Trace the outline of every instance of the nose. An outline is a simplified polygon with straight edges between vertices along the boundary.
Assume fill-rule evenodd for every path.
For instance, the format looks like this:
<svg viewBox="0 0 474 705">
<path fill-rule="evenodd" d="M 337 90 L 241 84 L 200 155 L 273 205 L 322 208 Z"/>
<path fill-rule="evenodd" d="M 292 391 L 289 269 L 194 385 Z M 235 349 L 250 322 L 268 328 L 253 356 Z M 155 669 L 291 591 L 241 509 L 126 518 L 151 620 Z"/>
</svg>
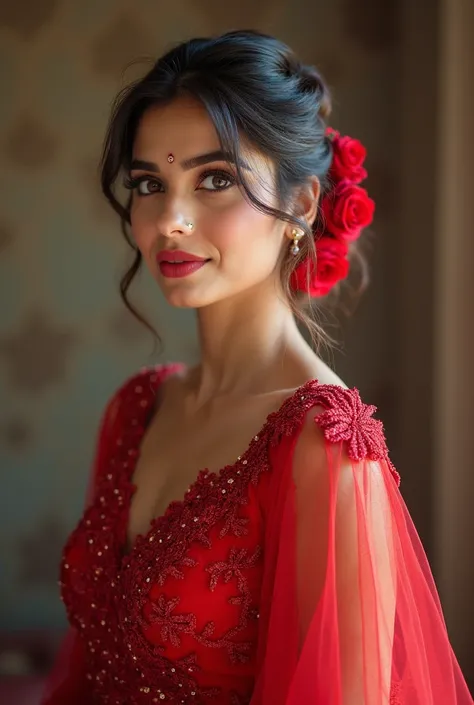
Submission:
<svg viewBox="0 0 474 705">
<path fill-rule="evenodd" d="M 178 236 L 184 236 L 192 234 L 195 229 L 195 224 L 193 218 L 187 213 L 187 209 L 181 204 L 175 203 L 169 203 L 167 208 L 157 217 L 157 227 L 161 235 L 167 238 L 172 238 Z"/>
<path fill-rule="evenodd" d="M 160 233 L 166 237 L 174 237 L 178 236 L 189 235 L 193 232 L 194 228 L 194 223 L 188 219 L 181 218 L 178 220 L 170 221 L 160 228 Z"/>
</svg>

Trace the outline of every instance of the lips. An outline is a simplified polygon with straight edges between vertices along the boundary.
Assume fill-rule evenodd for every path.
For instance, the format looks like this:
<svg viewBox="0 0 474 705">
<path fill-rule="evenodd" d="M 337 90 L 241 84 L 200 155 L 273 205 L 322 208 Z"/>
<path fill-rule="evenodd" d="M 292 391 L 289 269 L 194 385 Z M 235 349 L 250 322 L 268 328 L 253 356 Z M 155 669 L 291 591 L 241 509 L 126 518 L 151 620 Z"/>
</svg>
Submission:
<svg viewBox="0 0 474 705">
<path fill-rule="evenodd" d="M 158 263 L 165 262 L 173 263 L 192 262 L 207 262 L 206 258 L 201 257 L 184 251 L 178 250 L 164 250 L 159 252 L 157 256 Z"/>
<path fill-rule="evenodd" d="M 209 259 L 203 258 L 193 254 L 178 250 L 172 251 L 162 251 L 157 256 L 157 260 L 160 271 L 163 276 L 167 278 L 179 278 L 188 276 L 200 269 L 208 263 Z"/>
</svg>

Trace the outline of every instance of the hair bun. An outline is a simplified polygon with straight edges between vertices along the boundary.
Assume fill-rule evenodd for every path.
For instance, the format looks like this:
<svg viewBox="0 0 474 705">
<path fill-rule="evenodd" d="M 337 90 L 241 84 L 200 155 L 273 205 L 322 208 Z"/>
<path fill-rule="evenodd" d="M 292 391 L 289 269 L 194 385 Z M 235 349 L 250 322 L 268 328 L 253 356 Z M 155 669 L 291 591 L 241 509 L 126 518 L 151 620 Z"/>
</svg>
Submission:
<svg viewBox="0 0 474 705">
<path fill-rule="evenodd" d="M 326 121 L 329 117 L 332 111 L 332 102 L 330 92 L 322 77 L 315 67 L 311 65 L 306 65 L 300 64 L 298 68 L 298 72 L 300 79 L 302 90 L 314 92 L 317 98 L 319 105 L 318 112 L 320 117 Z"/>
</svg>

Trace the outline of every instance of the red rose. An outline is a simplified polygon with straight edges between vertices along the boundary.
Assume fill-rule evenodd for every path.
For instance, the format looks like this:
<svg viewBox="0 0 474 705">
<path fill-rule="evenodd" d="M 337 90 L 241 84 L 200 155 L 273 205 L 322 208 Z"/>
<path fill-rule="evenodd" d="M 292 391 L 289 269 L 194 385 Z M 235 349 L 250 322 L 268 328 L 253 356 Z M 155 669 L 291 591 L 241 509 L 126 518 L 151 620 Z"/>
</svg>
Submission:
<svg viewBox="0 0 474 705">
<path fill-rule="evenodd" d="M 340 137 L 338 132 L 333 132 L 331 136 L 333 148 L 333 160 L 330 171 L 330 178 L 336 182 L 344 179 L 348 179 L 354 183 L 359 183 L 367 177 L 367 171 L 363 166 L 366 156 L 366 149 L 361 142 L 348 136 Z"/>
<path fill-rule="evenodd" d="M 337 283 L 347 277 L 349 269 L 349 263 L 347 259 L 348 249 L 346 244 L 331 237 L 323 237 L 316 242 L 317 259 L 316 264 L 309 258 L 303 261 L 294 271 L 291 278 L 291 285 L 294 290 L 309 291 L 310 296 L 315 297 L 325 296 Z M 309 272 L 309 284 L 308 281 L 308 270 Z"/>
<path fill-rule="evenodd" d="M 329 194 L 323 198 L 321 208 L 326 230 L 345 242 L 356 240 L 361 235 L 361 230 L 369 225 L 372 221 L 375 208 L 375 203 L 368 195 L 366 190 L 345 179 L 337 184 Z"/>
</svg>

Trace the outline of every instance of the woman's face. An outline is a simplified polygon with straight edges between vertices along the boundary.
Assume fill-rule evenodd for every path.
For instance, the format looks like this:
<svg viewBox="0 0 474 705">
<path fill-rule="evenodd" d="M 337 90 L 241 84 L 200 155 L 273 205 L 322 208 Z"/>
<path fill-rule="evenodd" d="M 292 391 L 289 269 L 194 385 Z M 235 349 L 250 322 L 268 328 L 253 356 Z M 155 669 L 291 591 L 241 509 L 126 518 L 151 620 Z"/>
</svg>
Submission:
<svg viewBox="0 0 474 705">
<path fill-rule="evenodd" d="M 143 116 L 139 125 L 134 144 L 129 187 L 133 188 L 131 211 L 132 235 L 146 263 L 170 304 L 177 306 L 198 308 L 253 290 L 257 296 L 262 286 L 277 286 L 280 256 L 283 247 L 290 247 L 288 224 L 260 212 L 246 200 L 236 181 L 236 169 L 222 153 L 216 131 L 204 107 L 190 98 L 179 98 L 167 106 L 150 108 Z M 253 150 L 246 150 L 242 156 L 251 189 L 259 199 L 272 206 L 277 205 L 274 193 L 274 170 L 267 160 Z M 194 261 L 179 265 L 175 260 L 190 260 Z"/>
</svg>

